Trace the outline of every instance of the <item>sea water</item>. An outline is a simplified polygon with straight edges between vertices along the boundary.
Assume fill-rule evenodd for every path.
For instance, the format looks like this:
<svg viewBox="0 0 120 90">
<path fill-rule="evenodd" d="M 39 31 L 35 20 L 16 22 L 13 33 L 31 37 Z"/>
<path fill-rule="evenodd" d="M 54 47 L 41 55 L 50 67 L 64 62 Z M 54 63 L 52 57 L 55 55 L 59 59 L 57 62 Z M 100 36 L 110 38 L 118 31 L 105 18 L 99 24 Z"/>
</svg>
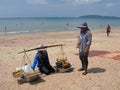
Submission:
<svg viewBox="0 0 120 90">
<path fill-rule="evenodd" d="M 9 34 L 15 34 L 30 33 L 47 32 L 62 31 L 77 30 L 77 26 L 78 26 L 83 22 L 87 22 L 89 27 L 91 30 L 100 29 L 106 28 L 107 24 L 111 24 L 109 25 L 114 28 L 120 27 L 120 19 L 112 18 L 86 18 L 70 17 L 36 17 L 32 18 L 0 18 L 0 35 Z"/>
</svg>

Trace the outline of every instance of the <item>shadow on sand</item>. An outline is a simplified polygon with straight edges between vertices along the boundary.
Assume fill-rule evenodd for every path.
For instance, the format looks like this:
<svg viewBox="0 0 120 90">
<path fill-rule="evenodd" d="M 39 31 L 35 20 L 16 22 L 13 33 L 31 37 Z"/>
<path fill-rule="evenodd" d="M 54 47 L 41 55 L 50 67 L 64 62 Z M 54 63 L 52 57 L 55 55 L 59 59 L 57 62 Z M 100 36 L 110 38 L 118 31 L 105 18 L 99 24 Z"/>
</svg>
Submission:
<svg viewBox="0 0 120 90">
<path fill-rule="evenodd" d="M 33 85 L 44 82 L 46 81 L 44 80 L 40 77 L 35 80 L 30 82 L 28 82 L 32 85 Z"/>
<path fill-rule="evenodd" d="M 71 68 L 67 71 L 63 73 L 69 73 L 73 72 L 75 68 Z"/>
<path fill-rule="evenodd" d="M 32 85 L 33 85 L 44 82 L 46 81 L 42 79 L 42 77 L 46 77 L 48 75 L 44 75 L 40 77 L 39 77 L 35 80 L 31 82 L 28 82 Z M 74 72 L 72 71 L 76 68 L 71 68 L 67 71 L 62 73 L 69 73 Z M 61 72 L 55 72 L 50 74 L 51 75 L 56 74 Z"/>
<path fill-rule="evenodd" d="M 97 67 L 95 68 L 88 69 L 88 73 L 102 73 L 106 71 L 106 70 L 102 68 Z"/>
</svg>

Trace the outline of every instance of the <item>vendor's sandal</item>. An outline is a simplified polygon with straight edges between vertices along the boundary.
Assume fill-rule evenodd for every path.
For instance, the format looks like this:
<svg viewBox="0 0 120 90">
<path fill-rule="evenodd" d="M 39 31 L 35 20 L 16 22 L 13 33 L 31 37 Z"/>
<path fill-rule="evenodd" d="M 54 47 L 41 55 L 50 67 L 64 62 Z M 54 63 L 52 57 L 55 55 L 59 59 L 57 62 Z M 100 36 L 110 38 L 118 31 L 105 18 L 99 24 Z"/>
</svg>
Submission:
<svg viewBox="0 0 120 90">
<path fill-rule="evenodd" d="M 87 71 L 86 71 L 82 73 L 82 75 L 86 75 L 87 73 Z"/>
</svg>

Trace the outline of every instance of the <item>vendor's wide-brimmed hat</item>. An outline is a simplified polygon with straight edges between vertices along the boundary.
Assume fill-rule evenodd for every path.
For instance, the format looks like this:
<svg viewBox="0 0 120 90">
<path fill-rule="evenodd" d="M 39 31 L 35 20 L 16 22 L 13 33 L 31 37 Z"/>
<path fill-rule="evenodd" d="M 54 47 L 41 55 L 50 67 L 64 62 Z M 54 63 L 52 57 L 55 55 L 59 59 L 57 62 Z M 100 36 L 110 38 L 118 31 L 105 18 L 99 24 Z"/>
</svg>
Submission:
<svg viewBox="0 0 120 90">
<path fill-rule="evenodd" d="M 88 27 L 86 22 L 85 22 L 81 24 L 76 28 L 87 28 Z"/>
</svg>

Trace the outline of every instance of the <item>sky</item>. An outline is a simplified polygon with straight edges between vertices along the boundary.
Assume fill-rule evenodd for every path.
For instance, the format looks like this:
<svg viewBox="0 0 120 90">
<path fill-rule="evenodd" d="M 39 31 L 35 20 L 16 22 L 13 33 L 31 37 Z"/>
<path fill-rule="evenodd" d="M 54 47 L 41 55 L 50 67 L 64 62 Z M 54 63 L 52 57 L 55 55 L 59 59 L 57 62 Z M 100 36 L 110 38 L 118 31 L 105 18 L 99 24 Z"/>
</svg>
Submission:
<svg viewBox="0 0 120 90">
<path fill-rule="evenodd" d="M 116 16 L 120 17 L 120 0 L 0 0 L 0 18 L 9 17 L 77 17 L 85 15 L 94 15 L 111 16 Z"/>
</svg>

